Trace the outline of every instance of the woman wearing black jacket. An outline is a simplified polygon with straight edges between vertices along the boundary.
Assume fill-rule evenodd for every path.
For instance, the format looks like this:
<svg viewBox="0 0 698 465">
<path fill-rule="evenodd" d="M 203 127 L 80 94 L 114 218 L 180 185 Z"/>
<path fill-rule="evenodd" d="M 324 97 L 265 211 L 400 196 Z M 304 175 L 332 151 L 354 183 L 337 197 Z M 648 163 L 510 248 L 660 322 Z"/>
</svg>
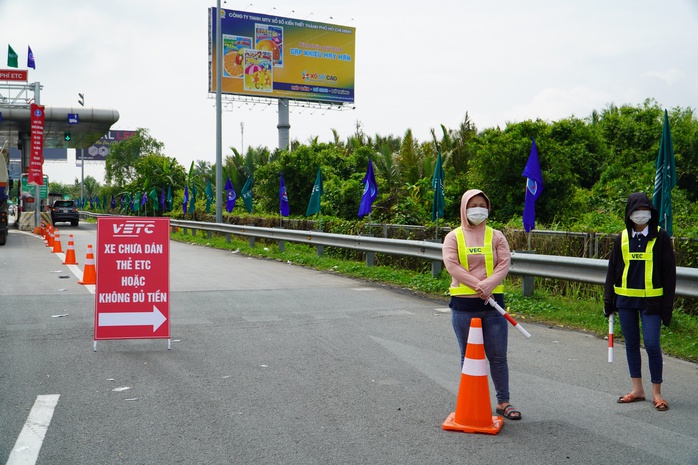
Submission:
<svg viewBox="0 0 698 465">
<path fill-rule="evenodd" d="M 662 321 L 666 327 L 671 322 L 676 281 L 676 266 L 672 242 L 665 230 L 658 228 L 659 214 L 645 193 L 632 193 L 627 200 L 625 216 L 626 228 L 615 240 L 610 256 L 604 294 L 604 313 L 607 318 L 616 311 L 619 315 L 622 333 L 625 340 L 627 361 L 632 382 L 632 391 L 618 399 L 619 404 L 645 400 L 641 371 L 640 336 L 640 320 L 642 323 L 642 337 L 648 357 L 654 407 L 661 412 L 669 409 L 668 404 L 661 396 L 662 371 L 663 365 L 660 343 L 660 329 Z"/>
</svg>

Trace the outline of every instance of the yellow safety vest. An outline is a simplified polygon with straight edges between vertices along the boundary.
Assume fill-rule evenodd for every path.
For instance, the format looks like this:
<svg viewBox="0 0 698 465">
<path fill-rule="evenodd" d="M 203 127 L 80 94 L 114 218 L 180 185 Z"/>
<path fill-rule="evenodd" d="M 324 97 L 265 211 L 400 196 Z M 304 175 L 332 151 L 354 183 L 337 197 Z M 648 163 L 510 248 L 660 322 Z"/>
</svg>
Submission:
<svg viewBox="0 0 698 465">
<path fill-rule="evenodd" d="M 462 228 L 458 227 L 454 232 L 457 240 L 458 253 L 460 264 L 467 270 L 469 270 L 468 259 L 468 255 L 484 255 L 486 272 L 488 278 L 493 273 L 494 267 L 493 251 L 492 246 L 493 230 L 490 226 L 486 226 L 484 241 L 483 246 L 473 247 L 467 247 Z M 450 295 L 476 295 L 477 291 L 461 283 L 458 287 L 450 287 Z M 493 293 L 504 293 L 504 288 L 502 283 L 493 289 Z"/>
<path fill-rule="evenodd" d="M 656 241 L 656 237 L 648 241 L 645 252 L 631 252 L 629 245 L 629 236 L 627 230 L 623 230 L 621 234 L 621 247 L 622 257 L 625 264 L 621 282 L 621 286 L 614 286 L 614 290 L 616 294 L 629 297 L 655 297 L 663 295 L 663 288 L 653 288 L 652 278 L 653 272 L 653 248 Z M 631 260 L 632 261 L 644 261 L 645 265 L 644 282 L 644 289 L 629 288 L 627 280 Z"/>
</svg>

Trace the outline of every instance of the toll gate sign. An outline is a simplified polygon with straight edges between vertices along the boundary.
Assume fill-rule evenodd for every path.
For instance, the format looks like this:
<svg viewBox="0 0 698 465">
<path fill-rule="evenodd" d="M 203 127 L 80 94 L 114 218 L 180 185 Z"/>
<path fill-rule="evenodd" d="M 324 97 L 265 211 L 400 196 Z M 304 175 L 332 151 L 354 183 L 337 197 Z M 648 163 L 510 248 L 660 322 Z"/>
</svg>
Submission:
<svg viewBox="0 0 698 465">
<path fill-rule="evenodd" d="M 127 339 L 170 338 L 169 297 L 169 218 L 100 217 L 97 223 L 96 278 L 95 297 L 95 341 L 107 339 Z"/>
</svg>

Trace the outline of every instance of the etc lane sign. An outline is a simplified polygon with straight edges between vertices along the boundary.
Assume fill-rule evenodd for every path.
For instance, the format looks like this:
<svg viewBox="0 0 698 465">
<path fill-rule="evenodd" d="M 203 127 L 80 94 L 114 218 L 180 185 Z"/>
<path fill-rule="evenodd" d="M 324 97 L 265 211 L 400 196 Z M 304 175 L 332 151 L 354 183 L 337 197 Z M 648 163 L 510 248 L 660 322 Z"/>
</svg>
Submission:
<svg viewBox="0 0 698 465">
<path fill-rule="evenodd" d="M 169 218 L 129 217 L 98 218 L 97 229 L 96 277 L 95 298 L 95 349 L 97 340 L 114 339 L 143 339 L 170 338 L 169 293 Z"/>
</svg>

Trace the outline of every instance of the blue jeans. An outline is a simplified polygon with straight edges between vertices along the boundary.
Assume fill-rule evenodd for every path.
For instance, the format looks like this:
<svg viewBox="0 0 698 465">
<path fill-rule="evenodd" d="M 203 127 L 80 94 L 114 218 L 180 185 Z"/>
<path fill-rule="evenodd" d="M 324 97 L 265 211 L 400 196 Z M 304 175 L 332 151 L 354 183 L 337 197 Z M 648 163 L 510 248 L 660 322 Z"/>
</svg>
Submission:
<svg viewBox="0 0 698 465">
<path fill-rule="evenodd" d="M 641 378 L 640 323 L 642 323 L 642 335 L 649 362 L 649 368 L 652 384 L 662 384 L 662 374 L 663 366 L 662 353 L 660 345 L 660 336 L 661 318 L 659 314 L 648 314 L 646 309 L 624 308 L 618 308 L 621 328 L 625 341 L 627 361 L 631 378 Z"/>
<path fill-rule="evenodd" d="M 451 297 L 451 306 L 452 312 L 452 323 L 460 348 L 461 367 L 463 365 L 471 318 L 481 318 L 485 353 L 489 363 L 490 373 L 495 388 L 498 403 L 508 403 L 510 398 L 509 389 L 509 374 L 507 358 L 508 336 L 508 324 L 506 320 L 497 310 L 478 299 L 467 299 L 477 306 L 478 310 L 459 310 L 458 302 L 466 299 Z M 504 307 L 503 299 L 499 296 L 494 296 L 500 305 Z"/>
</svg>

